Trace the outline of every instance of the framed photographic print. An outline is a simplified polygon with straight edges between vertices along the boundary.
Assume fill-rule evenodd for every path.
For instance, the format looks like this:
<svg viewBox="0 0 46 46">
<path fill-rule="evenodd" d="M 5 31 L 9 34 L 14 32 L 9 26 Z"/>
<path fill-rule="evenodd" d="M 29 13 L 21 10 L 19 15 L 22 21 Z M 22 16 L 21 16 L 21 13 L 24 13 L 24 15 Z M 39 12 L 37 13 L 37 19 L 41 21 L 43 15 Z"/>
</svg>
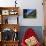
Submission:
<svg viewBox="0 0 46 46">
<path fill-rule="evenodd" d="M 10 10 L 9 13 L 11 15 L 16 15 L 18 12 L 14 10 Z"/>
<path fill-rule="evenodd" d="M 12 11 L 11 10 L 10 15 L 14 15 L 14 12 Z"/>
<path fill-rule="evenodd" d="M 23 9 L 23 17 L 26 18 L 36 18 L 36 13 L 37 15 L 36 10 L 37 9 Z"/>
<path fill-rule="evenodd" d="M 2 10 L 2 15 L 9 15 L 9 10 Z"/>
</svg>

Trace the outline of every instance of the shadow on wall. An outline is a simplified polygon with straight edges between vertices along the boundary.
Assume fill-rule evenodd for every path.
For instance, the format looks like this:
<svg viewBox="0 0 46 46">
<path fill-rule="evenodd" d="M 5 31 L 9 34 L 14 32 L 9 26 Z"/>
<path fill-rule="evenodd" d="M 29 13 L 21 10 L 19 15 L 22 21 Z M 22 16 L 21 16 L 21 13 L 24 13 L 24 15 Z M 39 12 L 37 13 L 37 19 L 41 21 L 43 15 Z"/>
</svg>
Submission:
<svg viewBox="0 0 46 46">
<path fill-rule="evenodd" d="M 20 43 L 22 39 L 24 35 L 24 34 L 28 28 L 31 28 L 35 31 L 33 32 L 36 32 L 38 38 L 41 43 L 43 43 L 43 33 L 42 26 L 20 26 L 20 28 L 19 37 Z"/>
</svg>

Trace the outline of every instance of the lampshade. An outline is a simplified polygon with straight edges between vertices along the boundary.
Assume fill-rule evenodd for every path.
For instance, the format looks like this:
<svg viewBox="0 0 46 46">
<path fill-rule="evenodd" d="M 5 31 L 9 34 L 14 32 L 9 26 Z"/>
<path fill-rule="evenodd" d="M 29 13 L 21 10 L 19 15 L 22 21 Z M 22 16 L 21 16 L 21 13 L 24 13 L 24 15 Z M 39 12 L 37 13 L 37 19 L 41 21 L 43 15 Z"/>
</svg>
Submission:
<svg viewBox="0 0 46 46">
<path fill-rule="evenodd" d="M 17 32 L 17 29 L 15 27 L 14 32 Z"/>
</svg>

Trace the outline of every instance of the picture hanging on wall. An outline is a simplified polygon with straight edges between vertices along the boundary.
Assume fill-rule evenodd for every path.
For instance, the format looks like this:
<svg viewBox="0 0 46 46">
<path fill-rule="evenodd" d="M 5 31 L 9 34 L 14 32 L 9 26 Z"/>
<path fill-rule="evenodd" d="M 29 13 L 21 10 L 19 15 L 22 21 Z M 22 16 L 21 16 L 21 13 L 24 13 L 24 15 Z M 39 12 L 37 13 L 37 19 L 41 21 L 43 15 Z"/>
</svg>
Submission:
<svg viewBox="0 0 46 46">
<path fill-rule="evenodd" d="M 23 18 L 36 18 L 36 9 L 23 9 Z"/>
</svg>

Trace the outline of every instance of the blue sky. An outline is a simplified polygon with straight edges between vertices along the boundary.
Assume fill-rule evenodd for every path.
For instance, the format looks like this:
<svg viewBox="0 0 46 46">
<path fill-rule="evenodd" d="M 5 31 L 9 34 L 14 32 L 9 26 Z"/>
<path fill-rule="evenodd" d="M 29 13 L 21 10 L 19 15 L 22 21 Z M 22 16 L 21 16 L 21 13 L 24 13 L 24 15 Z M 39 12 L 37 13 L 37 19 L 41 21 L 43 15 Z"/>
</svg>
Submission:
<svg viewBox="0 0 46 46">
<path fill-rule="evenodd" d="M 33 11 L 33 9 L 27 9 L 27 15 Z"/>
</svg>

